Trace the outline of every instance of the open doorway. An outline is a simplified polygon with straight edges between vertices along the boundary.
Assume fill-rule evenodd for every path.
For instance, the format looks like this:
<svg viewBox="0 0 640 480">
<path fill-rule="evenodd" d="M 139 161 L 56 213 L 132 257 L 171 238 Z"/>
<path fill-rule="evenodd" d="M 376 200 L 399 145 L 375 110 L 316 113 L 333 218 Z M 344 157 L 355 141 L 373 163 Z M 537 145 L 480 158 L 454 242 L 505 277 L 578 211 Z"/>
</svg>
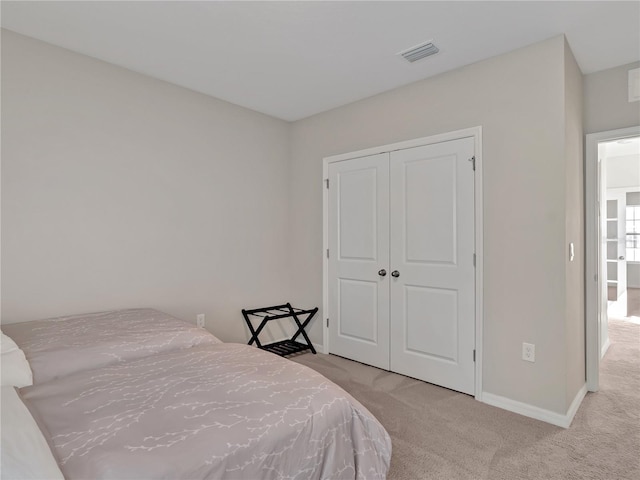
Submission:
<svg viewBox="0 0 640 480">
<path fill-rule="evenodd" d="M 640 322 L 640 126 L 616 131 L 587 135 L 587 152 L 585 169 L 586 225 L 586 276 L 587 384 L 589 391 L 598 391 L 600 360 L 605 354 L 609 346 L 609 324 L 622 321 Z"/>
<path fill-rule="evenodd" d="M 600 143 L 598 147 L 603 169 L 601 182 L 606 184 L 606 204 L 601 214 L 605 214 L 606 238 L 606 248 L 604 252 L 606 264 L 607 298 L 607 312 L 609 320 L 614 318 L 625 321 L 640 321 L 640 316 L 638 311 L 640 296 L 640 244 L 638 240 L 640 236 L 640 137 L 631 137 Z"/>
</svg>

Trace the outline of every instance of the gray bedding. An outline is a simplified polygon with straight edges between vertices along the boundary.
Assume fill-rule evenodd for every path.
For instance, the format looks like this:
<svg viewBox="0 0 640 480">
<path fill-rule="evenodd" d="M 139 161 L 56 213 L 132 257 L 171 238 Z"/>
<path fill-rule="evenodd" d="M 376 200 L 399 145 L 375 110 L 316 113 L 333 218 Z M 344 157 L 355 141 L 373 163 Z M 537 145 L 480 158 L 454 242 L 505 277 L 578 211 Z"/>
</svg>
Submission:
<svg viewBox="0 0 640 480">
<path fill-rule="evenodd" d="M 135 359 L 160 352 L 200 345 L 221 343 L 218 339 L 210 333 L 162 312 L 151 309 L 130 309 L 61 317 L 13 324 L 2 325 L 3 332 L 12 338 L 24 352 L 33 372 L 34 383 L 39 383 L 78 372 L 108 365 L 119 361 Z"/>
<path fill-rule="evenodd" d="M 391 439 L 378 421 L 359 403 L 339 387 L 309 368 L 252 347 L 236 344 L 217 344 L 167 352 L 82 372 L 23 389 L 21 394 L 49 437 L 63 473 L 67 479 L 203 479 L 243 478 L 248 479 L 381 479 L 386 477 L 391 455 Z"/>
</svg>

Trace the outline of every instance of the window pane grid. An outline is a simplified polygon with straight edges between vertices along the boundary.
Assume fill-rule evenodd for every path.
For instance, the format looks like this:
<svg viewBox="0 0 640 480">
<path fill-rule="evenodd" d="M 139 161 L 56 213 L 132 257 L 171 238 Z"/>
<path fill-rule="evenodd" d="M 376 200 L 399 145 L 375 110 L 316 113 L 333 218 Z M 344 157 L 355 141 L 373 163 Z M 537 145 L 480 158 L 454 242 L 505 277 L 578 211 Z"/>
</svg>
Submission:
<svg viewBox="0 0 640 480">
<path fill-rule="evenodd" d="M 625 236 L 626 244 L 626 257 L 627 261 L 640 262 L 640 205 L 626 206 L 626 238 Z"/>
</svg>

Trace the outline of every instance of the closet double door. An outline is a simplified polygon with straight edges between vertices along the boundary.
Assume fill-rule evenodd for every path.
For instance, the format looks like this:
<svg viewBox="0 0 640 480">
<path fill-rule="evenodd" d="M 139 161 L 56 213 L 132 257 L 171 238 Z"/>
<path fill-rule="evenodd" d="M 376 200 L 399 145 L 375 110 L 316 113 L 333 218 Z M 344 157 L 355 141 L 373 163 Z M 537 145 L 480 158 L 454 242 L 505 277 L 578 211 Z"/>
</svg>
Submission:
<svg viewBox="0 0 640 480">
<path fill-rule="evenodd" d="M 329 349 L 331 353 L 469 394 L 474 394 L 475 305 L 474 198 L 474 138 L 455 140 L 342 161 L 329 164 L 329 257 L 328 266 L 329 328 Z"/>
</svg>

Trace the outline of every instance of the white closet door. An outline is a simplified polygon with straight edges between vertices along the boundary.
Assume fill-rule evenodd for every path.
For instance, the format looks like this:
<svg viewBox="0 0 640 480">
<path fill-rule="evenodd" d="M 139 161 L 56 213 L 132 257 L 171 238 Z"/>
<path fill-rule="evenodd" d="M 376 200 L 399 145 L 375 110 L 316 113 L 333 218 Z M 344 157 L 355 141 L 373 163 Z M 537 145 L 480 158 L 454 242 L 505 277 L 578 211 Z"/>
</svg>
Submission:
<svg viewBox="0 0 640 480">
<path fill-rule="evenodd" d="M 390 162 L 391 222 L 390 226 L 391 246 L 390 270 L 400 276 L 390 278 L 391 290 L 391 370 L 465 393 L 473 394 L 475 381 L 473 351 L 475 347 L 474 188 L 473 164 L 469 160 L 474 154 L 474 139 L 468 138 L 392 152 Z"/>
<path fill-rule="evenodd" d="M 330 164 L 329 169 L 329 249 L 329 342 L 332 353 L 385 369 L 389 370 L 389 274 L 381 275 L 388 269 L 389 259 L 389 154 L 385 153 L 342 162 Z"/>
</svg>

